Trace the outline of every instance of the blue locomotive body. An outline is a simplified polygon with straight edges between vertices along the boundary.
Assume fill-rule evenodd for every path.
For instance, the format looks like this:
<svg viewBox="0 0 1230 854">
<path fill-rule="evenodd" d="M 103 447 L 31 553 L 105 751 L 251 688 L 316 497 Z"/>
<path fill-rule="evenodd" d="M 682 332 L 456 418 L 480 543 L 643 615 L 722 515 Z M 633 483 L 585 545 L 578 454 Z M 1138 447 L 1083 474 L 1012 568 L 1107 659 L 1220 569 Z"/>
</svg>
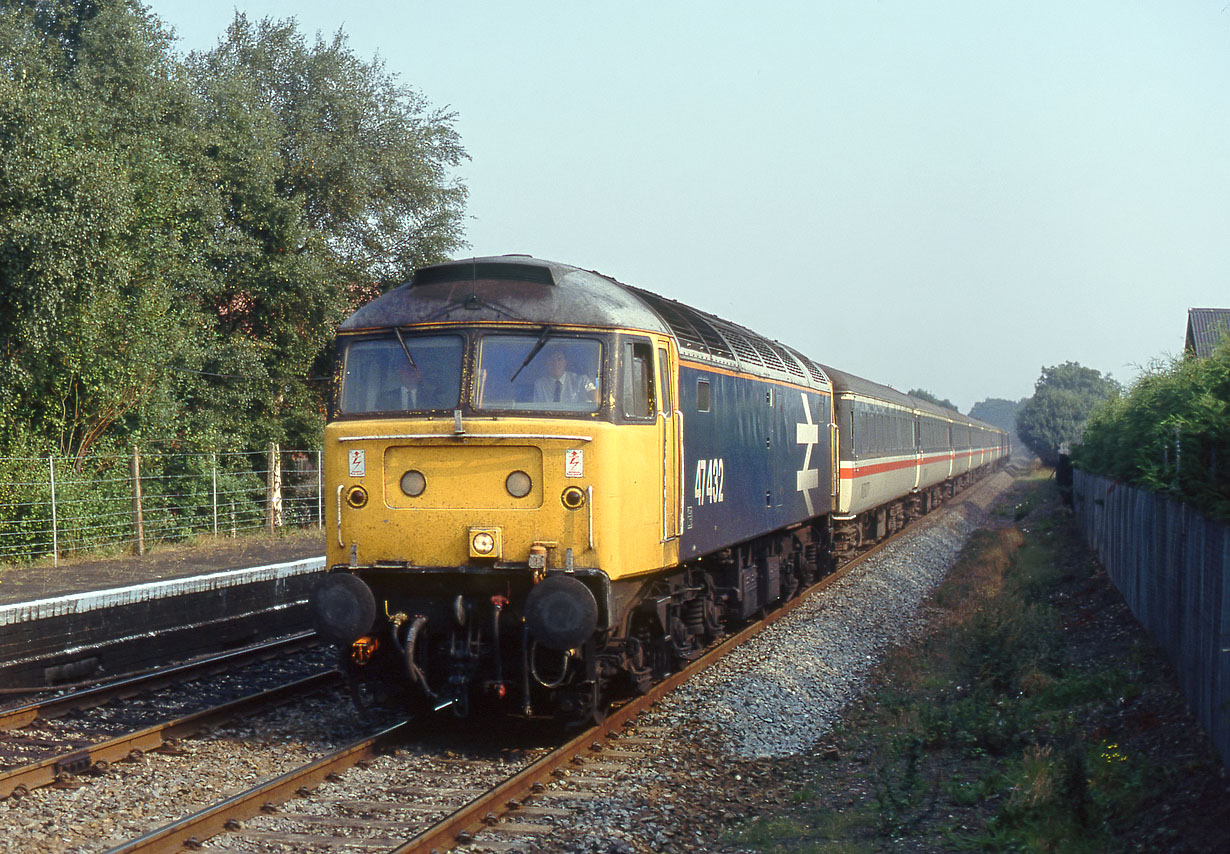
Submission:
<svg viewBox="0 0 1230 854">
<path fill-rule="evenodd" d="M 806 387 L 740 374 L 684 365 L 680 371 L 680 398 L 685 413 L 684 456 L 688 487 L 684 496 L 685 518 L 680 551 L 684 558 L 707 554 L 827 514 L 832 510 L 833 455 L 831 421 L 831 391 L 822 386 Z"/>
</svg>

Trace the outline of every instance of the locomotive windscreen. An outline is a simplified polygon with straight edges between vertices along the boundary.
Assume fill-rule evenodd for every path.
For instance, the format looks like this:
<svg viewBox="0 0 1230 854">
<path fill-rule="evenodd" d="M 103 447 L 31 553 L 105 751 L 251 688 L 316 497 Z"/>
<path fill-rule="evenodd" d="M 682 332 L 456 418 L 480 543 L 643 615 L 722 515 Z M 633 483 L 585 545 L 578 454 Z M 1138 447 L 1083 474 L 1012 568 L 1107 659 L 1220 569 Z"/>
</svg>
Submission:
<svg viewBox="0 0 1230 854">
<path fill-rule="evenodd" d="M 416 336 L 407 335 L 400 340 L 395 337 L 357 340 L 347 344 L 343 358 L 345 365 L 339 399 L 339 410 L 345 414 L 403 411 L 453 409 L 459 406 L 464 338 L 454 335 Z"/>
<path fill-rule="evenodd" d="M 513 334 L 491 334 L 483 337 L 479 345 L 474 407 L 481 410 L 509 410 L 572 413 L 592 413 L 598 410 L 600 397 L 602 344 L 596 339 L 551 337 L 543 342 L 540 336 Z"/>
</svg>

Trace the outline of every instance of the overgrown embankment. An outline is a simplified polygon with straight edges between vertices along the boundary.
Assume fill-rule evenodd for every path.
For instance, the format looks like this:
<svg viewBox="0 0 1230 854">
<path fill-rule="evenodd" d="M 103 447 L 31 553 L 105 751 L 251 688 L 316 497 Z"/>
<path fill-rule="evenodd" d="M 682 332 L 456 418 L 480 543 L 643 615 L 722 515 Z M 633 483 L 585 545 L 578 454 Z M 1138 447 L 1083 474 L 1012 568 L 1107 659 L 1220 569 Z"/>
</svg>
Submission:
<svg viewBox="0 0 1230 854">
<path fill-rule="evenodd" d="M 1221 766 L 1185 708 L 1166 667 L 1081 543 L 1049 480 L 1038 478 L 1017 482 L 1012 500 L 998 512 L 1002 526 L 975 534 L 952 573 L 931 599 L 932 620 L 927 635 L 893 653 L 878 674 L 877 685 L 812 757 L 801 757 L 784 775 L 794 789 L 776 817 L 752 821 L 726 840 L 733 848 L 782 851 L 923 851 L 954 850 L 1098 852 L 1141 850 L 1177 852 L 1218 850 L 1226 840 L 1230 803 Z"/>
</svg>

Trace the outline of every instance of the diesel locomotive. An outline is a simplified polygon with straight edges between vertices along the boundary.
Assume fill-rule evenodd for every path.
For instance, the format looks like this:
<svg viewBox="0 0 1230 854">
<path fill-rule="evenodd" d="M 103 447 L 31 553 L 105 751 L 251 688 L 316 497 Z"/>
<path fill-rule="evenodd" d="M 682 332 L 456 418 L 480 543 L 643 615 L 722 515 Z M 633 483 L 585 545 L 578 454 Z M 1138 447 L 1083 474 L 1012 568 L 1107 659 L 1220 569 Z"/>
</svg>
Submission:
<svg viewBox="0 0 1230 854">
<path fill-rule="evenodd" d="M 312 595 L 317 631 L 338 647 L 357 696 L 375 690 L 463 716 L 477 706 L 580 721 L 600 716 L 606 699 L 619 691 L 641 691 L 690 660 L 729 625 L 775 605 L 832 570 L 844 556 L 906 524 L 1008 454 L 1007 436 L 999 429 L 813 361 L 800 352 L 711 315 L 591 271 L 522 255 L 468 259 L 422 268 L 407 282 L 356 311 L 338 330 L 333 402 L 325 432 L 327 573 Z"/>
</svg>

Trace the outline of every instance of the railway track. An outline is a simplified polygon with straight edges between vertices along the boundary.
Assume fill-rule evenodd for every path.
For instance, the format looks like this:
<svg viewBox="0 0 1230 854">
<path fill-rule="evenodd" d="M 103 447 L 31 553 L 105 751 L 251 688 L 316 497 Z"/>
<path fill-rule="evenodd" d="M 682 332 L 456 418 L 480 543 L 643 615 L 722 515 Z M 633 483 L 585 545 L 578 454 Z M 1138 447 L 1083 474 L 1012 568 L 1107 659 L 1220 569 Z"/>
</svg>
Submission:
<svg viewBox="0 0 1230 854">
<path fill-rule="evenodd" d="M 757 622 L 713 645 L 704 655 L 643 694 L 613 709 L 602 722 L 512 772 L 483 760 L 450 760 L 440 769 L 438 760 L 396 750 L 395 745 L 416 733 L 415 721 L 403 722 L 374 733 L 287 772 L 109 850 L 107 854 L 177 851 L 205 847 L 233 850 L 277 850 L 277 846 L 334 847 L 341 844 L 361 850 L 419 854 L 466 845 L 478 850 L 533 850 L 535 837 L 555 829 L 551 822 L 571 814 L 631 763 L 647 760 L 661 744 L 655 730 L 628 733 L 639 716 L 677 688 L 780 619 L 894 541 L 897 535 L 871 548 Z M 347 769 L 360 764 L 366 772 L 378 761 L 374 787 L 364 799 L 329 791 Z M 427 781 L 418 787 L 388 786 L 386 781 L 427 776 Z M 475 789 L 474 780 L 495 779 L 489 787 Z M 551 785 L 566 780 L 568 791 Z"/>
<path fill-rule="evenodd" d="M 39 851 L 177 851 L 194 848 L 243 851 L 444 851 L 465 843 L 465 851 L 547 851 L 571 828 L 592 826 L 595 813 L 645 779 L 664 774 L 681 737 L 677 726 L 662 714 L 680 701 L 659 699 L 768 627 L 786 617 L 906 535 L 935 525 L 940 514 L 933 514 L 839 569 L 760 623 L 729 638 L 645 696 L 613 710 L 604 723 L 559 746 L 558 736 L 541 730 L 520 731 L 512 721 L 498 732 L 462 726 L 441 735 L 413 721 L 362 730 L 341 690 L 227 727 L 216 726 L 203 738 L 185 739 L 165 757 L 145 753 L 138 761 L 113 764 L 104 776 L 69 780 L 78 790 L 49 787 L 20 800 L 7 800 L 14 841 L 0 850 Z M 650 807 L 670 820 L 672 806 L 688 811 L 669 789 L 650 788 Z M 53 830 L 22 831 L 49 813 L 57 815 Z M 113 804 L 104 816 L 88 804 Z M 968 504 L 968 491 L 951 504 Z"/>
<path fill-rule="evenodd" d="M 39 719 L 48 720 L 195 679 L 208 677 L 254 663 L 306 649 L 317 642 L 314 632 L 308 631 L 293 635 L 129 677 L 108 682 L 93 682 L 70 689 L 48 689 L 20 692 L 26 696 L 36 696 L 58 690 L 65 692 L 53 696 L 0 708 L 0 732 L 20 729 Z"/>
<path fill-rule="evenodd" d="M 340 673 L 309 666 L 317 672 L 234 698 L 207 703 L 199 697 L 151 697 L 158 691 L 184 694 L 194 682 L 296 653 L 315 643 L 313 634 L 306 633 L 166 669 L 0 710 L 0 800 L 25 797 L 34 789 L 54 785 L 64 788 L 78 785 L 80 775 L 105 773 L 113 763 L 139 758 L 152 751 L 173 751 L 179 739 L 222 725 L 240 717 L 340 684 Z M 106 707 L 138 698 L 151 698 L 144 708 L 126 710 Z M 148 726 L 137 725 L 153 716 L 163 718 Z M 176 707 L 193 709 L 167 717 Z M 213 692 L 220 695 L 231 693 L 224 689 Z M 265 673 L 259 681 L 270 681 Z M 31 752 L 39 756 L 30 762 Z"/>
</svg>

